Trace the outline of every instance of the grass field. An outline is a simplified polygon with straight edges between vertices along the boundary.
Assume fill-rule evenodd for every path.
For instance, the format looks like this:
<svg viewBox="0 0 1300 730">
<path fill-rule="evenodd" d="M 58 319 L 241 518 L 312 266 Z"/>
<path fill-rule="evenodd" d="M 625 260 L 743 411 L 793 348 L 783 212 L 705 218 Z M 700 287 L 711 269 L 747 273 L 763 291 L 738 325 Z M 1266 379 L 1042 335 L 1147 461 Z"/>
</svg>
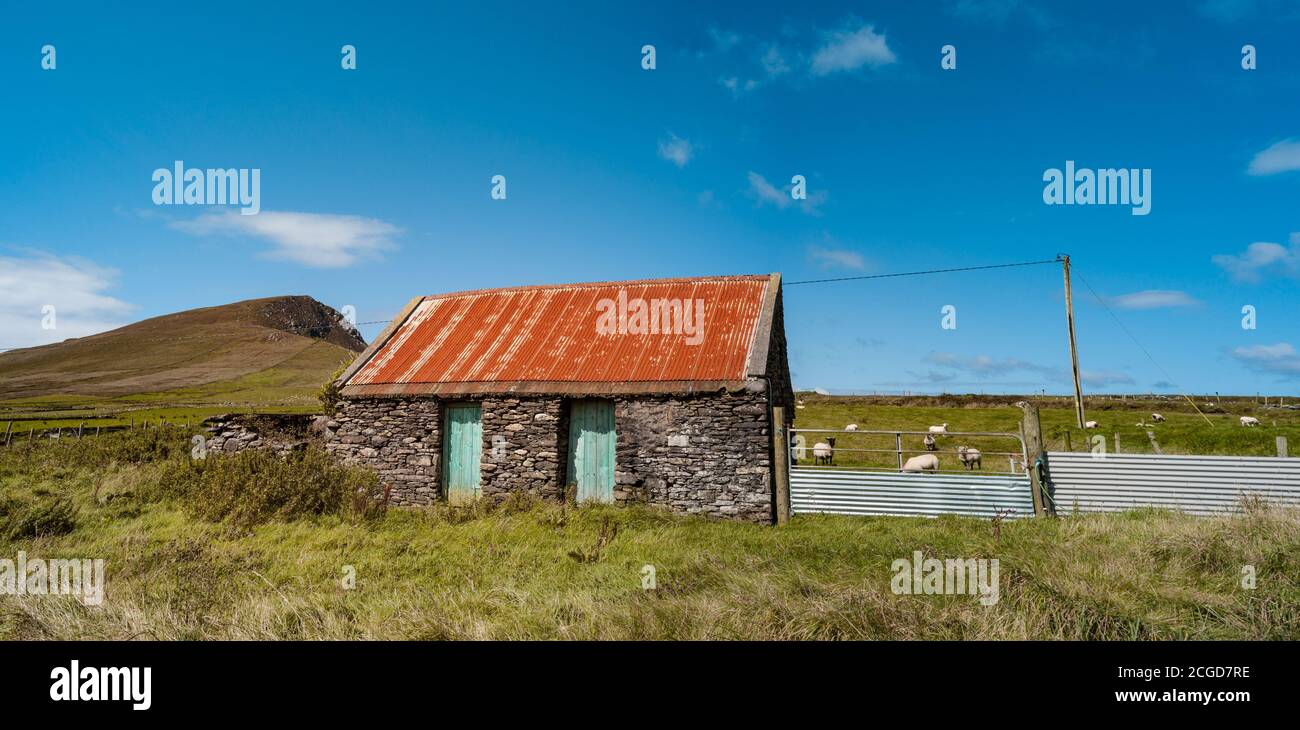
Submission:
<svg viewBox="0 0 1300 730">
<path fill-rule="evenodd" d="M 320 463 L 307 461 L 288 469 L 270 466 L 250 454 L 200 468 L 190 463 L 184 434 L 153 431 L 119 433 L 81 442 L 22 443 L 0 451 L 0 556 L 105 558 L 108 590 L 102 606 L 85 606 L 70 597 L 0 596 L 0 639 L 1288 639 L 1300 639 L 1300 515 L 1255 506 L 1240 517 L 1206 519 L 1153 511 L 1003 522 L 956 518 L 871 518 L 800 516 L 781 528 L 683 519 L 652 508 L 567 507 L 516 500 L 496 509 L 382 510 L 318 494 Z M 998 558 L 1000 601 L 986 608 L 972 596 L 897 595 L 891 591 L 891 562 L 915 552 L 938 558 Z M 1242 567 L 1250 565 L 1258 577 L 1253 591 L 1241 587 Z M 653 566 L 656 586 L 644 589 L 645 566 Z"/>
<path fill-rule="evenodd" d="M 1227 399 L 1213 405 L 1198 403 L 1199 413 L 1186 401 L 1139 399 L 1088 398 L 1085 402 L 1087 418 L 1098 422 L 1098 429 L 1077 429 L 1072 400 L 1060 398 L 1033 399 L 1039 404 L 1041 424 L 1050 450 L 1088 451 L 1095 437 L 1104 437 L 1108 452 L 1114 452 L 1117 433 L 1122 453 L 1155 453 L 1147 431 L 1151 431 L 1163 454 L 1277 455 L 1277 436 L 1287 437 L 1291 453 L 1300 455 L 1300 410 L 1263 406 L 1246 399 Z M 1013 405 L 1017 397 L 939 396 L 931 397 L 865 398 L 831 397 L 805 393 L 799 395 L 804 407 L 796 410 L 796 429 L 841 429 L 853 422 L 863 431 L 926 431 L 929 426 L 947 423 L 949 431 L 1018 433 L 1022 411 Z M 892 453 L 853 453 L 853 449 L 895 449 L 894 436 L 846 432 L 835 434 L 806 434 L 807 447 L 829 436 L 836 438 L 835 465 L 897 467 L 897 457 Z M 1009 470 L 1007 457 L 992 458 L 987 453 L 1019 451 L 1019 443 L 1016 439 L 948 436 L 939 438 L 942 469 L 961 469 L 954 452 L 959 445 L 977 447 L 985 453 L 983 470 Z M 922 436 L 903 436 L 903 448 L 910 454 L 923 452 Z M 1260 428 L 1243 428 L 1238 420 L 1241 415 L 1252 415 L 1260 419 Z M 1166 423 L 1151 424 L 1153 411 L 1166 417 Z"/>
</svg>

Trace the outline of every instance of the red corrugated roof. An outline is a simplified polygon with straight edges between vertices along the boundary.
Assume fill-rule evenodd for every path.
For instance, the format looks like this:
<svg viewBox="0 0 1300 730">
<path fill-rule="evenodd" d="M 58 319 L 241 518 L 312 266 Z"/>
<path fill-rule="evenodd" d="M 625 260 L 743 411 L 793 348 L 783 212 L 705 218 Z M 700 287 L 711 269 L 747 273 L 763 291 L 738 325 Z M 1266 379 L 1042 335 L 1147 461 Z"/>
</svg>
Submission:
<svg viewBox="0 0 1300 730">
<path fill-rule="evenodd" d="M 489 392 L 510 383 L 508 390 L 540 390 L 543 384 L 596 384 L 735 383 L 764 373 L 768 333 L 758 330 L 771 325 L 771 304 L 780 278 L 775 275 L 762 275 L 579 284 L 482 290 L 429 296 L 414 302 L 362 356 L 363 362 L 346 380 L 345 394 L 418 392 L 439 392 L 438 384 L 462 384 L 461 391 Z M 646 306 L 666 302 L 682 305 L 657 324 L 669 325 L 670 332 L 637 333 L 634 322 L 614 333 L 598 332 L 598 320 L 612 305 L 616 311 L 635 313 L 636 301 Z M 752 368 L 750 359 L 757 342 L 765 361 Z M 689 302 L 693 321 L 678 316 Z M 703 331 L 697 333 L 700 301 L 703 305 Z M 611 392 L 619 388 L 595 386 L 588 390 Z"/>
</svg>

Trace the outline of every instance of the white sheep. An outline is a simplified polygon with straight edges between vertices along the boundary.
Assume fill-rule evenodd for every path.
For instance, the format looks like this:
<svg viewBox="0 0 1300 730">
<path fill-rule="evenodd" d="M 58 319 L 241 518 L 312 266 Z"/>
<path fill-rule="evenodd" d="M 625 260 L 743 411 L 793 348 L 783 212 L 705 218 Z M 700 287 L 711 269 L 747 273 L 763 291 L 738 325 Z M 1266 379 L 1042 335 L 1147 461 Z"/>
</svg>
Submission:
<svg viewBox="0 0 1300 730">
<path fill-rule="evenodd" d="M 936 454 L 923 454 L 908 458 L 901 471 L 905 472 L 918 473 L 925 470 L 936 471 L 939 469 L 939 460 Z"/>
<path fill-rule="evenodd" d="M 1151 416 L 1152 421 L 1156 423 L 1162 423 L 1166 421 L 1165 417 L 1158 413 L 1152 413 Z"/>
<path fill-rule="evenodd" d="M 1098 422 L 1090 420 L 1085 422 L 1084 427 L 1086 429 L 1093 429 L 1098 428 Z"/>
<path fill-rule="evenodd" d="M 923 440 L 924 446 L 926 451 L 937 451 L 938 447 L 934 435 L 928 433 Z"/>
<path fill-rule="evenodd" d="M 813 450 L 815 464 L 833 464 L 833 459 L 835 438 L 827 438 L 827 442 L 819 442 L 814 445 Z"/>
<path fill-rule="evenodd" d="M 970 448 L 965 446 L 961 446 L 957 449 L 959 458 L 967 470 L 982 469 L 981 452 L 976 448 Z"/>
<path fill-rule="evenodd" d="M 1243 427 L 1255 427 L 1259 425 L 1259 421 L 1258 418 L 1251 416 L 1241 416 L 1239 420 Z"/>
<path fill-rule="evenodd" d="M 858 431 L 858 424 L 852 423 L 845 426 L 845 431 Z"/>
<path fill-rule="evenodd" d="M 934 434 L 947 434 L 947 429 L 948 423 L 944 422 L 942 425 L 936 426 L 930 426 L 928 429 L 929 433 Z"/>
</svg>

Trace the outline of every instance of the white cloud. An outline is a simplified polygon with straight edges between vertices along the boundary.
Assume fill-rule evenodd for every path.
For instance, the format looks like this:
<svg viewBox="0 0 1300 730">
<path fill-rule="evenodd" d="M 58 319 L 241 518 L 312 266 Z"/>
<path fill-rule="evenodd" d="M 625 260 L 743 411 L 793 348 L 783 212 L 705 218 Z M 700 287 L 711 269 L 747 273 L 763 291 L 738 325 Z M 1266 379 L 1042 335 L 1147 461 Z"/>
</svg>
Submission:
<svg viewBox="0 0 1300 730">
<path fill-rule="evenodd" d="M 1259 345 L 1247 347 L 1237 347 L 1232 352 L 1232 356 L 1252 370 L 1289 376 L 1300 376 L 1300 354 L 1295 347 L 1288 343 L 1278 343 L 1271 345 Z"/>
<path fill-rule="evenodd" d="M 171 227 L 196 235 L 241 234 L 259 237 L 271 242 L 274 246 L 266 255 L 271 258 L 284 259 L 319 268 L 337 268 L 349 266 L 363 258 L 377 256 L 379 252 L 395 248 L 391 239 L 402 232 L 401 228 L 381 220 L 349 215 L 264 211 L 256 215 L 241 215 L 235 211 L 222 210 L 203 214 L 193 221 L 171 223 Z"/>
<path fill-rule="evenodd" d="M 1172 308 L 1196 306 L 1201 303 L 1185 292 L 1174 290 L 1146 290 L 1108 298 L 1108 304 L 1120 309 L 1141 310 L 1165 308 Z"/>
<path fill-rule="evenodd" d="M 1250 163 L 1247 171 L 1250 176 L 1262 176 L 1291 171 L 1300 170 L 1300 140 L 1288 139 L 1276 143 L 1256 154 Z"/>
<path fill-rule="evenodd" d="M 765 74 L 770 78 L 778 77 L 790 72 L 791 68 L 786 58 L 784 53 L 776 44 L 769 46 L 761 58 L 760 62 Z"/>
<path fill-rule="evenodd" d="M 694 147 L 688 140 L 681 138 L 674 134 L 670 134 L 670 138 L 665 141 L 660 141 L 658 145 L 658 153 L 661 158 L 671 162 L 680 168 L 685 166 L 692 158 L 694 153 Z"/>
<path fill-rule="evenodd" d="M 866 261 L 860 253 L 845 249 L 828 249 L 813 245 L 809 250 L 809 257 L 823 268 L 844 268 L 862 270 L 866 268 Z"/>
<path fill-rule="evenodd" d="M 1291 233 L 1289 246 L 1271 242 L 1252 242 L 1243 253 L 1236 255 L 1216 255 L 1212 257 L 1212 262 L 1227 272 L 1234 280 L 1242 282 L 1258 282 L 1265 276 L 1270 274 L 1289 278 L 1300 278 L 1300 233 Z"/>
<path fill-rule="evenodd" d="M 749 185 L 749 195 L 761 204 L 770 204 L 783 210 L 797 204 L 803 212 L 813 215 L 819 215 L 818 207 L 825 202 L 827 195 L 824 190 L 816 191 L 801 200 L 795 200 L 790 194 L 793 184 L 789 185 L 782 189 L 778 188 L 761 175 L 750 170 L 747 174 Z"/>
<path fill-rule="evenodd" d="M 75 257 L 58 257 L 44 252 L 32 252 L 24 257 L 0 257 L 0 348 L 26 347 L 57 342 L 70 338 L 82 337 L 122 326 L 124 316 L 131 311 L 132 305 L 104 293 L 114 285 L 119 272 Z M 44 314 L 42 310 L 47 305 L 54 305 L 53 329 L 43 329 Z"/>
<path fill-rule="evenodd" d="M 894 63 L 898 59 L 888 46 L 884 35 L 876 33 L 872 25 L 856 21 L 839 30 L 823 32 L 823 43 L 812 56 L 811 71 L 815 76 L 822 76 L 837 72 L 850 71 L 866 66 L 874 68 Z"/>
</svg>

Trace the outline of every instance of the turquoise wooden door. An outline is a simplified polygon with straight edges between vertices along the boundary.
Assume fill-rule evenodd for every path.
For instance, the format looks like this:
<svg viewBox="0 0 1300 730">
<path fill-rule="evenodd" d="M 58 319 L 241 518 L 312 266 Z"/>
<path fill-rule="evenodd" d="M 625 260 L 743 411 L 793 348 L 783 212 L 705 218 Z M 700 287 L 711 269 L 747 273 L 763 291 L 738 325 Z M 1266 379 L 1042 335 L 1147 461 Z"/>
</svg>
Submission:
<svg viewBox="0 0 1300 730">
<path fill-rule="evenodd" d="M 577 497 L 579 501 L 612 502 L 613 496 L 616 439 L 613 402 L 605 400 L 578 400 L 571 403 L 568 466 L 568 482 L 577 485 Z"/>
<path fill-rule="evenodd" d="M 443 476 L 448 501 L 452 503 L 468 503 L 480 495 L 480 463 L 482 448 L 482 432 L 481 407 L 476 404 L 455 404 L 446 406 L 445 427 L 443 442 Z"/>
</svg>

